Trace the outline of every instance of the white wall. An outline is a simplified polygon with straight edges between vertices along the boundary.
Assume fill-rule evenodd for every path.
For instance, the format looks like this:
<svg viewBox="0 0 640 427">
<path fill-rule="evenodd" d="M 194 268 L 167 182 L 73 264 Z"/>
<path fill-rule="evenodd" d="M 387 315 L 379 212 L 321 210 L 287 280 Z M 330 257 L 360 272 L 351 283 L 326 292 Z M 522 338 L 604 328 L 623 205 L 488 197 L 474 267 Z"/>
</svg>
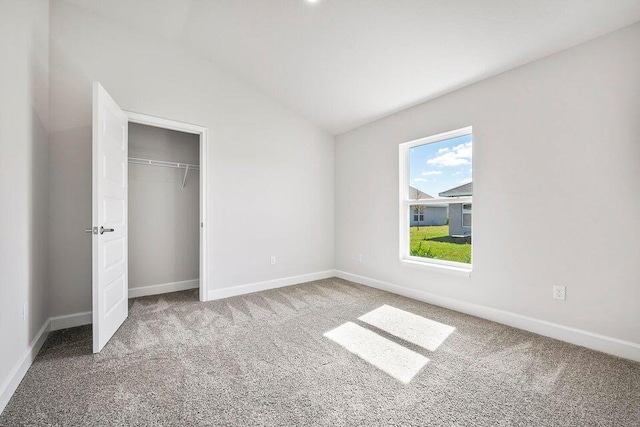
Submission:
<svg viewBox="0 0 640 427">
<path fill-rule="evenodd" d="M 210 241 L 208 257 L 209 290 L 327 270 L 333 267 L 334 174 L 333 137 L 206 61 L 165 40 L 159 40 L 133 31 L 66 1 L 56 1 L 51 4 L 51 136 L 50 188 L 51 194 L 51 314 L 55 316 L 91 310 L 91 237 L 82 231 L 91 221 L 91 131 L 91 81 L 98 80 L 124 109 L 204 126 L 210 130 L 208 189 L 209 206 L 206 224 Z M 248 221 L 248 212 L 261 210 L 261 221 Z M 278 256 L 278 265 L 270 266 L 269 255 Z"/>
<path fill-rule="evenodd" d="M 471 303 L 488 306 L 629 341 L 640 343 L 639 277 L 640 237 L 640 47 L 640 23 L 606 36 L 489 79 L 341 135 L 336 140 L 336 268 L 343 271 Z M 398 259 L 398 143 L 472 125 L 474 129 L 474 209 L 473 274 L 468 278 L 401 265 Z M 552 299 L 552 284 L 566 284 L 568 299 L 564 302 Z M 357 253 L 364 253 L 363 263 L 357 262 Z"/>
<path fill-rule="evenodd" d="M 30 344 L 48 318 L 47 283 L 47 222 L 48 200 L 47 196 L 48 120 L 48 1 L 42 0 L 0 1 L 0 57 L 2 61 L 0 68 L 0 360 L 0 412 L 6 403 L 8 388 L 16 386 L 6 383 L 28 351 Z M 26 304 L 27 314 L 23 319 L 23 308 Z"/>
<path fill-rule="evenodd" d="M 199 170 L 188 171 L 184 189 L 182 185 L 185 170 L 180 169 L 134 164 L 128 164 L 128 184 L 129 188 L 128 207 L 128 268 L 129 289 L 199 279 Z M 130 123 L 129 128 L 129 157 L 199 164 L 199 135 Z"/>
</svg>

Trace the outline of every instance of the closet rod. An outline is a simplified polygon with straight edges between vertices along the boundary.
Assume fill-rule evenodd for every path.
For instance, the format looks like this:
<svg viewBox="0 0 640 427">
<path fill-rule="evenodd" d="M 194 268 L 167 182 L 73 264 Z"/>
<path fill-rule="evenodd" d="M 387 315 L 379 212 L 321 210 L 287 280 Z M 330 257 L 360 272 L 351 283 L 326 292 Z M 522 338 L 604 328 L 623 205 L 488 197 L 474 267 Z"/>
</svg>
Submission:
<svg viewBox="0 0 640 427">
<path fill-rule="evenodd" d="M 195 170 L 199 170 L 199 165 L 192 164 L 171 162 L 158 160 L 139 158 L 129 157 L 127 162 L 134 164 L 146 165 L 166 167 L 174 168 Z"/>
</svg>

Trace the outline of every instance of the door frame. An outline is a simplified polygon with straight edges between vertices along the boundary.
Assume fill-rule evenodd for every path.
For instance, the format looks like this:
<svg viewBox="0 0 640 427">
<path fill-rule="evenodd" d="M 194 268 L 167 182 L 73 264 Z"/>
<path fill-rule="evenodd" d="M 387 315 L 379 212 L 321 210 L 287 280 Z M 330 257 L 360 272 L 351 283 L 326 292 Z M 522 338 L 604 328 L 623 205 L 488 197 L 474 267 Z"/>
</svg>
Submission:
<svg viewBox="0 0 640 427">
<path fill-rule="evenodd" d="M 134 123 L 193 134 L 199 135 L 199 156 L 200 194 L 199 198 L 200 226 L 200 234 L 199 287 L 199 301 L 207 301 L 207 250 L 208 246 L 207 209 L 207 190 L 206 192 L 207 174 L 208 128 L 201 126 L 187 123 L 124 110 L 129 123 Z"/>
</svg>

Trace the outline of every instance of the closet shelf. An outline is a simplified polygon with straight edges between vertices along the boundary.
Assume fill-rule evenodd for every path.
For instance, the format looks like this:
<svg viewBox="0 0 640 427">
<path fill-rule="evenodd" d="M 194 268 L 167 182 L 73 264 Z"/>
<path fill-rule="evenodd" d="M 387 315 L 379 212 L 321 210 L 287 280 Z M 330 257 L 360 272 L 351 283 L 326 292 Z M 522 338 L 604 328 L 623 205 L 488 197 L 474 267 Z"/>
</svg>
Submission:
<svg viewBox="0 0 640 427">
<path fill-rule="evenodd" d="M 141 158 L 129 157 L 127 162 L 134 164 L 156 166 L 174 168 L 193 170 L 199 170 L 199 165 L 194 164 L 182 163 L 171 162 L 158 160 L 148 159 Z"/>
</svg>

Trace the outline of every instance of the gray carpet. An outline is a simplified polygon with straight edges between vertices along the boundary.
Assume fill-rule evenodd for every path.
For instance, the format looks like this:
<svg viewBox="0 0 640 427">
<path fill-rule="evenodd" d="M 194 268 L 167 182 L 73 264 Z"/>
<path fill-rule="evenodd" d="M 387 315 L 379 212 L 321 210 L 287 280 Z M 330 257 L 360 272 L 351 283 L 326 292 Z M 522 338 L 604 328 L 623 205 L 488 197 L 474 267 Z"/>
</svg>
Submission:
<svg viewBox="0 0 640 427">
<path fill-rule="evenodd" d="M 197 302 L 197 290 L 140 298 L 131 301 L 129 318 L 99 355 L 91 354 L 91 327 L 80 327 L 52 333 L 0 418 L 1 426 L 168 426 L 251 425 L 282 426 L 302 425 L 363 426 L 386 425 L 429 426 L 640 426 L 640 368 L 639 364 L 338 279 L 331 279 L 207 303 Z M 429 361 L 406 385 L 323 335 L 351 321 L 355 330 L 367 330 Z M 385 304 L 456 328 L 432 352 L 357 319 Z"/>
</svg>

